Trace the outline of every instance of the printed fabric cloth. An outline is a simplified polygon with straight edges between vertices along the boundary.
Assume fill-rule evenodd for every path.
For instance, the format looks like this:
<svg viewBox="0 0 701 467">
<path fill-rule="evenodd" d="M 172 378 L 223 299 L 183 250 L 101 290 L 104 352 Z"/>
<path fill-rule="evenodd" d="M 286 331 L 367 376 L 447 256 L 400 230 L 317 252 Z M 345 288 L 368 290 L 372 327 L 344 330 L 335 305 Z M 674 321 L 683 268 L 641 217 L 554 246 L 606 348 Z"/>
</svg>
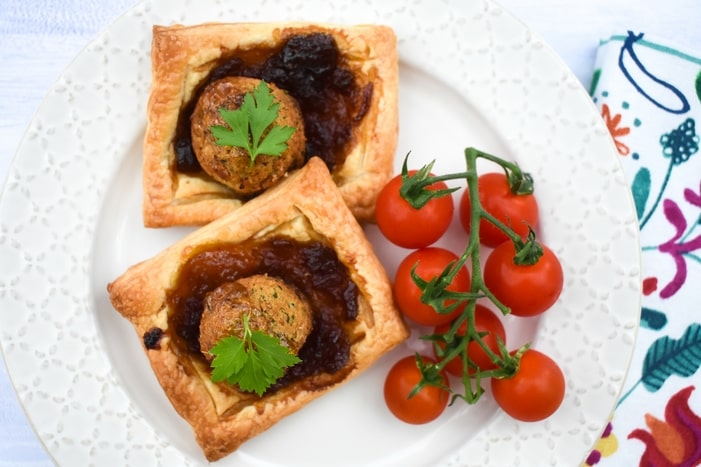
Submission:
<svg viewBox="0 0 701 467">
<path fill-rule="evenodd" d="M 632 191 L 640 227 L 642 255 L 643 293 L 640 328 L 630 370 L 616 409 L 600 440 L 586 462 L 585 466 L 696 466 L 701 464 L 701 297 L 701 158 L 697 123 L 701 121 L 701 54 L 687 51 L 639 31 L 628 31 L 602 41 L 599 47 L 590 93 L 609 129 Z"/>
</svg>

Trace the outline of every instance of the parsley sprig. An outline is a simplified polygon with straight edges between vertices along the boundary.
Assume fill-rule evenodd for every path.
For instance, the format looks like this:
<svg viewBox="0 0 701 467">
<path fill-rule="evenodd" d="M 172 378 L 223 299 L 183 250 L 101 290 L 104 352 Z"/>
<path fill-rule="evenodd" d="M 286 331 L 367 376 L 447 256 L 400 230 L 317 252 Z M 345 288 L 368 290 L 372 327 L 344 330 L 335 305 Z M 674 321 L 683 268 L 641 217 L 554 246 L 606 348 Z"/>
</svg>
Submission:
<svg viewBox="0 0 701 467">
<path fill-rule="evenodd" d="M 278 339 L 260 331 L 250 329 L 248 315 L 243 315 L 244 333 L 243 338 L 232 336 L 221 339 L 210 351 L 215 357 L 211 364 L 213 370 L 211 376 L 213 382 L 225 381 L 229 384 L 236 385 L 243 391 L 254 392 L 260 396 L 273 384 L 284 375 L 285 369 L 301 361 L 297 356 L 291 353 L 288 348 L 282 345 Z"/>
<path fill-rule="evenodd" d="M 260 154 L 278 157 L 288 148 L 287 142 L 296 131 L 294 127 L 287 126 L 273 125 L 278 116 L 280 103 L 275 101 L 272 91 L 265 81 L 260 81 L 259 85 L 251 92 L 245 94 L 241 105 L 238 109 L 230 110 L 223 107 L 218 111 L 228 126 L 214 125 L 210 127 L 217 145 L 239 147 L 245 149 L 251 157 L 251 167 Z"/>
</svg>

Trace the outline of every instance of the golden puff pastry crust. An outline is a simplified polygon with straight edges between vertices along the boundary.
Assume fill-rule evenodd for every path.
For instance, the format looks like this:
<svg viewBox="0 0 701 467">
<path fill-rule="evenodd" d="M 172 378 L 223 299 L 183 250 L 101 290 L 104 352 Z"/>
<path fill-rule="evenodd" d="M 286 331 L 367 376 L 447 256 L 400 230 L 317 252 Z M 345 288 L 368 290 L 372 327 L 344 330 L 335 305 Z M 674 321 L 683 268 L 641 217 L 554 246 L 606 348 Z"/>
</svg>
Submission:
<svg viewBox="0 0 701 467">
<path fill-rule="evenodd" d="M 287 39 L 296 35 L 319 33 L 329 33 L 336 42 L 345 68 L 351 71 L 359 88 L 371 90 L 367 103 L 362 105 L 363 118 L 354 124 L 350 138 L 344 148 L 346 156 L 342 164 L 332 168 L 332 176 L 353 214 L 361 221 L 373 221 L 376 195 L 392 174 L 398 131 L 398 57 L 395 33 L 390 27 L 378 25 L 360 25 L 348 26 L 293 22 L 289 23 L 209 23 L 192 26 L 154 26 L 152 46 L 152 83 L 147 108 L 147 126 L 143 149 L 143 220 L 146 227 L 164 227 L 176 225 L 202 225 L 240 207 L 247 201 L 202 172 L 190 174 L 176 170 L 176 155 L 173 142 L 180 113 L 196 92 L 197 87 L 226 56 L 250 53 L 258 48 L 269 49 L 281 46 Z"/>
<path fill-rule="evenodd" d="M 389 280 L 359 224 L 350 211 L 323 162 L 314 156 L 304 167 L 290 175 L 281 183 L 221 218 L 195 231 L 152 258 L 133 266 L 107 286 L 111 301 L 115 309 L 132 323 L 138 335 L 144 338 L 144 348 L 155 374 L 175 409 L 192 427 L 197 441 L 210 462 L 233 452 L 245 441 L 267 429 L 281 419 L 364 371 L 382 355 L 408 337 L 408 330 L 394 304 Z M 201 357 L 183 350 L 171 328 L 169 293 L 177 283 L 179 271 L 185 262 L 204 246 L 247 242 L 282 236 L 300 241 L 319 240 L 332 247 L 357 289 L 357 315 L 349 324 L 350 345 L 348 359 L 343 368 L 333 374 L 326 372 L 306 376 L 270 393 L 259 396 L 241 392 L 226 383 L 212 383 L 209 368 Z M 146 340 L 154 337 L 156 331 L 157 344 Z"/>
</svg>

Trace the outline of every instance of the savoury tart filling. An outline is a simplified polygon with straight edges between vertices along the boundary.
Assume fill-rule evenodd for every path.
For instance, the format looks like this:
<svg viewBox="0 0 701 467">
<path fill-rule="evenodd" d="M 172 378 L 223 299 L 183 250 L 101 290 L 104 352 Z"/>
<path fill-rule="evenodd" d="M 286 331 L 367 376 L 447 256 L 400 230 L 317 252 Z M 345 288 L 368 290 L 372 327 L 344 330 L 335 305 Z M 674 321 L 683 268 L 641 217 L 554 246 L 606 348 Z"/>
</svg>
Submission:
<svg viewBox="0 0 701 467">
<path fill-rule="evenodd" d="M 318 240 L 300 241 L 282 236 L 276 236 L 262 240 L 253 239 L 242 243 L 204 247 L 193 255 L 180 269 L 176 284 L 167 294 L 168 305 L 171 310 L 168 319 L 168 333 L 177 351 L 207 365 L 200 347 L 200 321 L 203 313 L 205 296 L 222 285 L 243 278 L 261 274 L 280 279 L 296 289 L 307 302 L 312 312 L 312 329 L 298 353 L 301 362 L 287 369 L 286 374 L 267 390 L 267 394 L 311 376 L 323 373 L 344 377 L 353 339 L 351 326 L 358 314 L 358 289 L 345 267 L 338 259 L 333 249 Z M 145 345 L 153 344 L 153 333 L 144 336 Z"/>
<path fill-rule="evenodd" d="M 298 103 L 303 117 L 306 140 L 305 159 L 315 156 L 320 157 L 332 171 L 344 163 L 348 147 L 352 142 L 353 128 L 361 122 L 369 108 L 373 91 L 372 83 L 363 84 L 358 81 L 348 66 L 333 37 L 328 33 L 316 32 L 292 35 L 276 47 L 261 46 L 251 50 L 226 50 L 208 74 L 195 89 L 189 101 L 185 103 L 179 115 L 173 145 L 176 156 L 176 170 L 182 173 L 197 173 L 202 170 L 193 147 L 191 133 L 191 118 L 199 97 L 209 84 L 227 77 L 237 76 L 261 79 L 287 91 Z"/>
</svg>

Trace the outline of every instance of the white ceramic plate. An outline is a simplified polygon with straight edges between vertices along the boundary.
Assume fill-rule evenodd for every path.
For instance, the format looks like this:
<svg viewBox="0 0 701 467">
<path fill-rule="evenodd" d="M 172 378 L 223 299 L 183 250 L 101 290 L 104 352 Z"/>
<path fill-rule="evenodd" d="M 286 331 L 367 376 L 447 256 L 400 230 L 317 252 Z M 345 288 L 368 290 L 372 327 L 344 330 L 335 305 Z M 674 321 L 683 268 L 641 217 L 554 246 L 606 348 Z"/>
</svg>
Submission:
<svg viewBox="0 0 701 467">
<path fill-rule="evenodd" d="M 151 24 L 300 19 L 344 23 L 381 22 L 393 26 L 399 38 L 401 130 L 396 162 L 410 150 L 415 166 L 437 158 L 435 171 L 461 170 L 464 147 L 471 145 L 513 159 L 535 176 L 541 209 L 541 237 L 561 257 L 566 277 L 565 289 L 558 303 L 542 318 L 523 321 L 505 319 L 512 345 L 527 341 L 553 356 L 565 370 L 568 389 L 562 408 L 544 423 L 523 424 L 502 415 L 488 395 L 475 407 L 457 404 L 434 423 L 416 427 L 397 422 L 385 409 L 381 388 L 385 372 L 395 359 L 418 348 L 412 342 L 394 351 L 362 376 L 289 417 L 220 462 L 224 465 L 252 466 L 529 465 L 579 465 L 589 453 L 613 409 L 626 374 L 635 339 L 640 307 L 640 272 L 637 224 L 630 195 L 607 131 L 582 86 L 545 44 L 502 8 L 488 0 L 450 1 L 282 1 L 155 0 L 144 2 L 117 20 L 79 55 L 48 94 L 26 133 L 8 177 L 0 207 L 0 336 L 9 373 L 36 432 L 58 465 L 195 465 L 205 463 L 187 424 L 175 413 L 156 382 L 131 328 L 110 306 L 104 286 L 133 263 L 150 256 L 186 233 L 188 229 L 147 230 L 141 226 L 140 152 L 150 74 Z M 391 275 L 405 251 L 388 246 L 372 226 L 367 231 Z M 462 249 L 457 229 L 443 241 L 444 246 Z"/>
</svg>

